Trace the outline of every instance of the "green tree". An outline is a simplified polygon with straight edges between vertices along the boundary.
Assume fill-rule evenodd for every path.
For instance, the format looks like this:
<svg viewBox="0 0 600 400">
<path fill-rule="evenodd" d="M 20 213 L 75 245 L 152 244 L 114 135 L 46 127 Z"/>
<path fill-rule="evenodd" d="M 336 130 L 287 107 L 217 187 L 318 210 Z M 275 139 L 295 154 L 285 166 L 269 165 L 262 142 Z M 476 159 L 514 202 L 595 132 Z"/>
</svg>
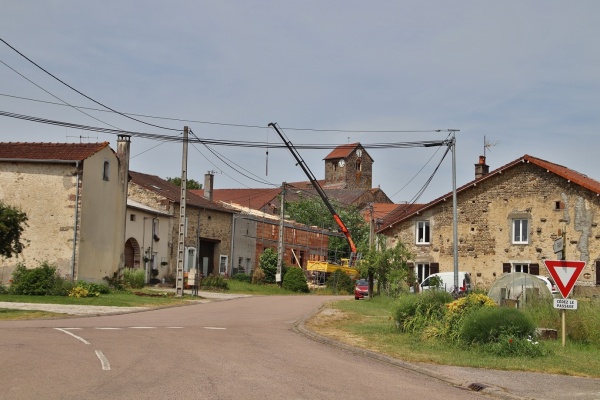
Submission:
<svg viewBox="0 0 600 400">
<path fill-rule="evenodd" d="M 320 198 L 302 198 L 292 202 L 286 202 L 285 211 L 292 219 L 300 223 L 310 226 L 316 226 L 337 231 L 339 227 L 327 207 Z M 331 202 L 334 208 L 348 229 L 355 244 L 359 249 L 365 248 L 368 241 L 369 227 L 357 208 L 352 206 L 343 207 L 334 201 Z M 342 255 L 347 257 L 350 253 L 350 247 L 345 237 L 330 237 L 328 250 L 333 253 Z"/>
<path fill-rule="evenodd" d="M 271 248 L 267 248 L 261 255 L 259 261 L 259 266 L 265 275 L 264 280 L 265 283 L 275 283 L 275 281 L 277 270 L 277 260 L 278 256 L 276 252 Z"/>
<path fill-rule="evenodd" d="M 282 286 L 286 289 L 291 291 L 298 292 L 308 293 L 309 290 L 305 274 L 302 268 L 296 267 L 292 267 L 287 270 L 284 276 Z"/>
<path fill-rule="evenodd" d="M 13 255 L 17 255 L 21 253 L 23 249 L 23 245 L 21 242 L 21 234 L 27 224 L 28 219 L 25 213 L 18 209 L 7 205 L 0 201 L 0 256 L 7 258 L 11 258 Z"/>
<path fill-rule="evenodd" d="M 369 282 L 369 295 L 371 296 L 374 290 L 373 285 L 374 280 L 377 280 L 377 293 L 381 294 L 383 290 L 389 296 L 397 296 L 399 293 L 403 284 L 410 284 L 414 274 L 408 267 L 408 260 L 412 258 L 411 254 L 403 243 L 398 241 L 395 247 L 391 248 L 387 248 L 386 239 L 382 236 L 378 236 L 376 240 L 378 244 L 378 249 L 373 247 L 364 253 L 359 268 L 362 276 L 367 275 Z"/>
<path fill-rule="evenodd" d="M 186 182 L 186 188 L 189 190 L 195 190 L 202 189 L 202 184 L 201 184 L 193 179 L 188 179 Z M 167 176 L 166 180 L 171 183 L 175 185 L 180 187 L 181 185 L 181 178 L 177 177 L 172 178 Z"/>
</svg>

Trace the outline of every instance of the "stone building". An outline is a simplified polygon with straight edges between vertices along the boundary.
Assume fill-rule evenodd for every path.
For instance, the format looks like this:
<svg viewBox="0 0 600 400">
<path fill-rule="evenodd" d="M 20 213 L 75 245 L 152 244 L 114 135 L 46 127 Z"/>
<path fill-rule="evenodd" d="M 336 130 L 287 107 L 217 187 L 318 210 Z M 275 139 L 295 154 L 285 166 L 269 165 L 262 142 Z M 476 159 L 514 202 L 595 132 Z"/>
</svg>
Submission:
<svg viewBox="0 0 600 400">
<path fill-rule="evenodd" d="M 60 274 L 73 279 L 94 282 L 103 282 L 103 277 L 110 276 L 124 265 L 125 221 L 127 193 L 127 178 L 130 140 L 128 136 L 120 135 L 117 143 L 118 149 L 116 154 L 107 143 L 0 143 L 0 200 L 9 205 L 19 208 L 27 214 L 28 220 L 22 238 L 25 247 L 19 256 L 0 260 L 3 278 L 8 280 L 16 264 L 20 262 L 29 268 L 36 267 L 43 261 L 56 265 Z"/>
<path fill-rule="evenodd" d="M 185 247 L 190 251 L 191 259 L 196 258 L 197 264 L 192 261 L 184 266 L 185 271 L 195 267 L 199 267 L 204 276 L 213 275 L 231 275 L 229 257 L 231 250 L 232 226 L 232 217 L 235 212 L 227 209 L 216 203 L 187 191 Z M 130 171 L 129 198 L 154 209 L 162 211 L 172 215 L 169 239 L 168 264 L 169 275 L 174 276 L 176 269 L 179 231 L 181 188 L 157 176 Z"/>
<path fill-rule="evenodd" d="M 360 143 L 354 143 L 339 146 L 324 158 L 325 164 L 325 182 L 322 188 L 355 189 L 369 190 L 372 188 L 373 168 L 373 160 Z"/>
<path fill-rule="evenodd" d="M 487 287 L 504 272 L 525 272 L 549 276 L 543 261 L 557 259 L 553 245 L 562 232 L 566 232 L 565 256 L 566 260 L 581 260 L 587 263 L 576 284 L 576 291 L 600 285 L 600 230 L 597 219 L 600 214 L 600 182 L 563 166 L 527 155 L 490 172 L 483 156 L 475 166 L 476 179 L 457 189 L 458 266 L 460 271 L 471 272 L 474 283 L 479 286 Z M 388 236 L 388 245 L 395 245 L 398 240 L 406 244 L 414 256 L 412 262 L 420 281 L 434 272 L 454 271 L 453 212 L 452 192 L 418 208 L 398 209 L 387 216 L 378 232 Z"/>
</svg>

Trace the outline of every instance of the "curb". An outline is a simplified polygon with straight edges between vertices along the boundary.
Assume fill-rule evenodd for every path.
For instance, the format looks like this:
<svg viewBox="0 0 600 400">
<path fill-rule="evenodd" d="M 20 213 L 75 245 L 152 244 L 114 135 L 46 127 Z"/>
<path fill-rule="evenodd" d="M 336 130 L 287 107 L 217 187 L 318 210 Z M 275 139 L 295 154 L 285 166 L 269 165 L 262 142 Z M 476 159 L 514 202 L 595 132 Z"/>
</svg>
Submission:
<svg viewBox="0 0 600 400">
<path fill-rule="evenodd" d="M 373 359 L 444 382 L 452 386 L 462 389 L 487 394 L 498 399 L 511 400 L 530 400 L 530 398 L 522 397 L 511 393 L 502 388 L 487 384 L 471 382 L 460 381 L 426 368 L 372 351 L 351 346 L 319 334 L 310 330 L 305 326 L 305 322 L 325 309 L 327 305 L 322 305 L 319 309 L 309 312 L 296 321 L 292 326 L 292 330 L 314 341 Z"/>
</svg>

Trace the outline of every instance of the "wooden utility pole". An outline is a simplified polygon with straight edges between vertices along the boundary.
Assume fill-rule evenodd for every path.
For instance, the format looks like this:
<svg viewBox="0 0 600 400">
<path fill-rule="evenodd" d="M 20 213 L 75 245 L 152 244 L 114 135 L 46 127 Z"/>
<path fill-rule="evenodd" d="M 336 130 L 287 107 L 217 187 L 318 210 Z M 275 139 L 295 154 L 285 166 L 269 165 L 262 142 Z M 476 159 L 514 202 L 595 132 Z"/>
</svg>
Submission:
<svg viewBox="0 0 600 400">
<path fill-rule="evenodd" d="M 177 259 L 176 282 L 176 297 L 182 297 L 184 293 L 184 256 L 185 248 L 186 226 L 186 218 L 187 178 L 187 167 L 188 145 L 188 127 L 185 125 L 183 133 L 183 153 L 182 160 L 181 183 L 180 213 L 179 218 L 179 227 L 178 244 Z"/>
</svg>

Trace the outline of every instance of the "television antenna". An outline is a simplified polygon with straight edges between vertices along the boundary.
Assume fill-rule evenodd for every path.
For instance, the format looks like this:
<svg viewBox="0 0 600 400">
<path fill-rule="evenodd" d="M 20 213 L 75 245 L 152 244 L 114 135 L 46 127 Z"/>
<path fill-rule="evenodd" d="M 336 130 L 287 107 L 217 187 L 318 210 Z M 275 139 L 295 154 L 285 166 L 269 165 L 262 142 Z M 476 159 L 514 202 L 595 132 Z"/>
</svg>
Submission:
<svg viewBox="0 0 600 400">
<path fill-rule="evenodd" d="M 484 159 L 486 156 L 486 149 L 490 149 L 492 147 L 496 146 L 501 142 L 499 141 L 491 142 L 487 140 L 485 136 L 484 137 Z"/>
</svg>

